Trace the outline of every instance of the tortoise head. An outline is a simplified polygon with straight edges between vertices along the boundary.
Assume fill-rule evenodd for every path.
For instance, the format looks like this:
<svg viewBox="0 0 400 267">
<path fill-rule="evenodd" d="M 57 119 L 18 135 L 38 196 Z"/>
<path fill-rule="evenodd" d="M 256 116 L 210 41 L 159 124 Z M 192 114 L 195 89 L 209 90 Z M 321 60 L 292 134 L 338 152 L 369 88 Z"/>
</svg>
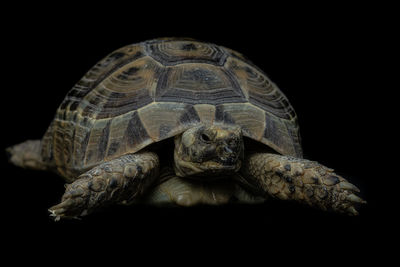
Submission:
<svg viewBox="0 0 400 267">
<path fill-rule="evenodd" d="M 188 176 L 201 179 L 213 179 L 223 177 L 239 170 L 243 160 L 244 149 L 241 128 L 237 126 L 214 126 L 199 126 L 191 128 L 179 135 L 175 137 L 174 164 L 175 172 L 177 176 L 184 177 Z"/>
</svg>

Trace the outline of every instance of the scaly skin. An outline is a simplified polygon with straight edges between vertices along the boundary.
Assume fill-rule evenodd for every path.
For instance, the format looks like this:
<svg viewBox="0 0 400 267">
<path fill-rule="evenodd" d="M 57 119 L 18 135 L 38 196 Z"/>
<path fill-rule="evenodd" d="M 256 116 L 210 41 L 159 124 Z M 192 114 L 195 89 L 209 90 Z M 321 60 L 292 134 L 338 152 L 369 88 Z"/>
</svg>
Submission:
<svg viewBox="0 0 400 267">
<path fill-rule="evenodd" d="M 77 180 L 66 186 L 66 191 L 62 198 L 61 203 L 50 208 L 51 216 L 55 217 L 55 220 L 62 218 L 83 216 L 99 208 L 115 203 L 128 202 L 137 197 L 143 194 L 158 176 L 159 166 L 159 161 L 157 155 L 151 152 L 144 152 L 135 154 L 129 154 L 97 166 L 85 173 L 79 176 Z"/>
<path fill-rule="evenodd" d="M 39 170 L 45 170 L 49 168 L 48 164 L 44 163 L 41 156 L 41 140 L 28 140 L 21 143 L 7 148 L 6 151 L 8 155 L 10 161 L 15 165 L 23 168 Z"/>
<path fill-rule="evenodd" d="M 334 173 L 332 169 L 326 167 L 316 162 L 297 158 L 266 153 L 253 153 L 246 157 L 243 167 L 241 171 L 246 180 L 258 188 L 262 188 L 265 193 L 273 197 L 284 200 L 293 200 L 326 210 L 330 210 L 351 215 L 357 215 L 358 213 L 355 208 L 355 203 L 367 203 L 353 193 L 359 192 L 359 189 L 342 177 Z"/>
</svg>

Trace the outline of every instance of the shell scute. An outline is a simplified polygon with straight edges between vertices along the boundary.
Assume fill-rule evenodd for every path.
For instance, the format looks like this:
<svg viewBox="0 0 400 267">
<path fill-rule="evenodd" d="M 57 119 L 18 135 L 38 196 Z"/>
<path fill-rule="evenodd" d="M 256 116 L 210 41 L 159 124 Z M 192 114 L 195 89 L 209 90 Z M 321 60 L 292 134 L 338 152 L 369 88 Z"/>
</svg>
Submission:
<svg viewBox="0 0 400 267">
<path fill-rule="evenodd" d="M 240 85 L 246 92 L 248 96 L 249 102 L 259 107 L 272 113 L 280 118 L 292 120 L 295 116 L 294 110 L 289 103 L 286 97 L 270 79 L 266 75 L 250 65 L 251 64 L 233 58 L 229 58 L 226 64 L 227 69 L 235 75 Z"/>
<path fill-rule="evenodd" d="M 156 101 L 169 102 L 179 101 L 192 104 L 215 104 L 229 102 L 247 102 L 242 91 L 224 72 L 220 67 L 202 63 L 196 64 L 190 63 L 192 64 L 182 64 L 168 69 L 164 74 L 156 90 Z"/>
<path fill-rule="evenodd" d="M 146 50 L 154 59 L 158 61 L 164 65 L 168 66 L 185 63 L 205 63 L 222 66 L 227 58 L 227 54 L 219 47 L 215 45 L 196 41 L 182 40 L 184 41 L 169 40 L 158 42 L 149 42 L 146 46 Z"/>
</svg>

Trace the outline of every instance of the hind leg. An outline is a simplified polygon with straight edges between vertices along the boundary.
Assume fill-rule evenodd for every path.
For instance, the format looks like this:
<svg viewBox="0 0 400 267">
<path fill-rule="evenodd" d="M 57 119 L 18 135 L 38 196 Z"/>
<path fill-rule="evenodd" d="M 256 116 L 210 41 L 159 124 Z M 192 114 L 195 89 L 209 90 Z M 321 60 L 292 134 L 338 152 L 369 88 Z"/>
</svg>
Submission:
<svg viewBox="0 0 400 267">
<path fill-rule="evenodd" d="M 28 140 L 21 143 L 7 148 L 6 151 L 8 155 L 10 162 L 17 166 L 24 168 L 34 169 L 39 170 L 43 170 L 48 169 L 46 165 L 43 161 L 41 155 L 41 140 Z"/>
</svg>

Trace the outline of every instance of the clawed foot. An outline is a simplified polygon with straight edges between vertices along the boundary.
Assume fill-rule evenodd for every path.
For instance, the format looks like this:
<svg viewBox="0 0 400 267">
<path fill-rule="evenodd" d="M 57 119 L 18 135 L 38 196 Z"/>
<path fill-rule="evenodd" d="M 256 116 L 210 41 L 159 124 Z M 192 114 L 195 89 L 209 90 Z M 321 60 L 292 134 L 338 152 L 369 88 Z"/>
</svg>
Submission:
<svg viewBox="0 0 400 267">
<path fill-rule="evenodd" d="M 61 203 L 58 204 L 49 208 L 50 215 L 56 221 L 60 220 L 60 218 L 72 218 L 76 219 L 80 217 L 77 216 L 83 216 L 87 214 L 87 209 L 91 191 L 87 187 L 88 182 L 85 178 L 76 183 L 70 184 L 66 186 L 66 193 L 63 195 Z"/>
<path fill-rule="evenodd" d="M 250 182 L 263 189 L 269 195 L 284 200 L 292 200 L 307 204 L 324 210 L 330 210 L 351 215 L 358 215 L 356 208 L 359 204 L 364 204 L 367 202 L 356 195 L 360 190 L 341 176 L 336 174 L 333 169 L 328 168 L 322 165 L 317 162 L 304 159 L 265 153 L 256 153 L 247 158 L 243 174 L 248 177 Z"/>
<path fill-rule="evenodd" d="M 357 215 L 359 214 L 355 207 L 357 205 L 362 204 L 366 204 L 367 202 L 356 195 L 355 193 L 359 193 L 360 191 L 356 186 L 350 183 L 344 179 L 340 177 L 336 176 L 333 177 L 338 177 L 339 180 L 341 180 L 336 187 L 337 202 L 332 205 L 333 210 L 349 214 L 350 215 Z"/>
<path fill-rule="evenodd" d="M 49 209 L 51 216 L 58 220 L 62 218 L 77 218 L 80 216 L 84 216 L 100 208 L 108 206 L 114 203 L 121 203 L 122 200 L 129 200 L 142 193 L 154 180 L 158 175 L 158 158 L 154 153 L 144 152 L 144 153 L 132 155 L 128 154 L 116 159 L 97 166 L 78 177 L 72 184 L 68 184 L 60 204 L 54 206 Z"/>
<path fill-rule="evenodd" d="M 286 170 L 288 165 L 281 166 L 277 168 L 277 173 L 287 174 L 291 178 L 285 180 L 289 189 L 294 185 L 293 189 L 297 189 L 293 194 L 298 196 L 296 198 L 303 202 L 303 201 L 312 206 L 318 207 L 324 210 L 332 210 L 336 212 L 343 213 L 350 215 L 357 215 L 359 214 L 356 208 L 361 204 L 366 204 L 366 201 L 355 195 L 361 191 L 358 188 L 339 175 L 335 173 L 333 169 L 328 168 L 316 162 L 304 160 L 300 161 L 293 160 L 291 163 L 291 171 Z"/>
</svg>

